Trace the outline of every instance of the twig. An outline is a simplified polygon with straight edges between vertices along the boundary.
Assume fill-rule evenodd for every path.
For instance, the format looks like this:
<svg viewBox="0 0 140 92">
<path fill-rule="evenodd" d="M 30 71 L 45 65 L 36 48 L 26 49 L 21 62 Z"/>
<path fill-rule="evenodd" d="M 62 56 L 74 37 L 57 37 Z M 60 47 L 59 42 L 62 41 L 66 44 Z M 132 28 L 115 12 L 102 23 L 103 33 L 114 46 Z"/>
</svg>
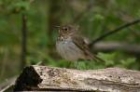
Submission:
<svg viewBox="0 0 140 92">
<path fill-rule="evenodd" d="M 27 45 L 27 17 L 25 13 L 23 13 L 22 16 L 22 29 L 21 30 L 22 32 L 21 37 L 22 35 L 21 49 L 21 64 L 20 68 L 23 69 L 26 64 L 26 59 Z"/>
<path fill-rule="evenodd" d="M 92 41 L 89 45 L 89 47 L 92 47 L 95 43 L 100 41 L 104 39 L 106 37 L 113 34 L 118 32 L 122 30 L 123 29 L 138 23 L 140 22 L 140 19 L 136 19 L 138 20 L 135 20 L 131 22 L 125 24 L 113 30 L 102 35 L 96 39 Z"/>
<path fill-rule="evenodd" d="M 0 91 L 0 92 L 4 92 L 14 85 L 14 82 L 11 83 L 1 90 Z"/>
<path fill-rule="evenodd" d="M 15 76 L 13 77 L 8 79 L 4 82 L 0 84 L 0 92 L 3 92 L 7 90 L 13 86 L 15 83 L 16 78 L 17 80 L 17 76 Z"/>
</svg>

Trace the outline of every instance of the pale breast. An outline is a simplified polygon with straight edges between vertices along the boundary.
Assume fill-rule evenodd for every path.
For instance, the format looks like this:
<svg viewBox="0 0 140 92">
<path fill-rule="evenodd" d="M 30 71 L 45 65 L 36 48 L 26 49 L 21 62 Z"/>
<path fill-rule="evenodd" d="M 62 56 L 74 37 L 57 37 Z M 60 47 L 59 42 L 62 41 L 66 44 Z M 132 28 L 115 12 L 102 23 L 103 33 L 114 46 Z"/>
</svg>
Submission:
<svg viewBox="0 0 140 92">
<path fill-rule="evenodd" d="M 70 38 L 68 39 L 67 39 L 59 41 L 56 42 L 56 47 L 57 51 L 61 56 L 63 58 L 70 61 L 75 61 L 79 59 L 83 59 L 84 57 L 83 51 L 76 46 L 72 41 Z"/>
</svg>

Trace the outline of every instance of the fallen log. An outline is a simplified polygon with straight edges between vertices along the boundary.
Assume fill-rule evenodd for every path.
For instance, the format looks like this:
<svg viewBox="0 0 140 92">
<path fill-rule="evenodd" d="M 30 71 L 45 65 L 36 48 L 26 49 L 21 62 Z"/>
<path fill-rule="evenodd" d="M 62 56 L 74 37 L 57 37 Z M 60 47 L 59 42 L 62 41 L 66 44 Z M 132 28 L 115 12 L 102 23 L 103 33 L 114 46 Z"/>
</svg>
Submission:
<svg viewBox="0 0 140 92">
<path fill-rule="evenodd" d="M 111 68 L 95 70 L 79 70 L 60 68 L 34 65 L 35 66 L 30 66 L 25 68 L 19 77 L 17 78 L 15 86 L 14 91 L 51 91 L 55 92 L 54 91 L 58 92 L 59 91 L 72 92 L 70 91 L 77 92 L 140 92 L 140 73 L 139 71 L 123 69 L 124 68 Z"/>
<path fill-rule="evenodd" d="M 94 52 L 107 52 L 116 51 L 120 51 L 124 52 L 128 54 L 136 55 L 140 55 L 140 45 L 138 44 L 131 44 L 120 42 L 99 42 L 95 44 L 92 48 Z"/>
</svg>

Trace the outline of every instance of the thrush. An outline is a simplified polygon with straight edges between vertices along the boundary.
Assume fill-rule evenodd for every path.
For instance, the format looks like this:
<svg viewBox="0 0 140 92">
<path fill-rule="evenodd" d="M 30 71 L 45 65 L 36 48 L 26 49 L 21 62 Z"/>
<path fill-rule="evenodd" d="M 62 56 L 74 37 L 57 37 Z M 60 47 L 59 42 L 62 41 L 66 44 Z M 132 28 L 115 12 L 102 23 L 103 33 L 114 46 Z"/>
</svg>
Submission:
<svg viewBox="0 0 140 92">
<path fill-rule="evenodd" d="M 75 26 L 71 25 L 67 25 L 63 26 L 60 26 L 58 29 L 58 37 L 56 43 L 56 49 L 59 55 L 66 60 L 71 61 L 86 60 L 96 60 L 96 61 L 98 60 L 103 61 L 103 60 L 99 58 L 95 55 L 92 53 L 91 52 L 88 46 L 88 44 L 86 40 L 85 41 L 84 37 L 79 34 L 79 28 Z"/>
</svg>

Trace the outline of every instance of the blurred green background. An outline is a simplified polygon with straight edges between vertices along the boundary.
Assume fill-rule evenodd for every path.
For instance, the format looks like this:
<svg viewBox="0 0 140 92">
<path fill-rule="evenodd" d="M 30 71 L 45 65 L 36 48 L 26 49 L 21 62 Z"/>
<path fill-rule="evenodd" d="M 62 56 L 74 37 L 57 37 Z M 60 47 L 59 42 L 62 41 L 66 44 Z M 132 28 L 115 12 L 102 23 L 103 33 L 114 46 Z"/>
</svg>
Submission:
<svg viewBox="0 0 140 92">
<path fill-rule="evenodd" d="M 80 30 L 82 34 L 87 37 L 92 41 L 103 34 L 118 27 L 123 24 L 130 22 L 140 17 L 140 8 L 138 0 L 0 0 L 0 82 L 11 77 L 19 74 L 25 65 L 37 64 L 38 62 L 42 61 L 44 65 L 62 67 L 66 67 L 70 68 L 68 63 L 60 57 L 57 53 L 55 49 L 55 41 L 57 37 L 57 29 L 55 29 L 55 26 L 66 24 L 70 23 L 75 24 L 80 26 Z M 124 67 L 124 68 L 140 70 L 140 52 L 134 53 L 127 51 L 120 50 L 104 51 L 99 49 L 98 51 L 94 50 L 100 58 L 101 58 L 107 62 L 102 63 L 100 62 L 97 63 L 93 61 L 89 62 L 81 61 L 71 66 L 80 69 L 94 69 L 110 67 Z M 128 28 L 128 27 L 119 32 L 109 36 L 101 41 L 105 43 L 108 42 L 127 43 L 126 47 L 134 44 L 139 46 L 140 38 L 140 24 L 136 24 Z M 138 48 L 131 47 L 132 51 Z M 27 46 L 25 51 L 23 45 Z M 24 39 L 25 43 L 22 43 Z M 26 55 L 26 60 L 25 58 Z"/>
</svg>

